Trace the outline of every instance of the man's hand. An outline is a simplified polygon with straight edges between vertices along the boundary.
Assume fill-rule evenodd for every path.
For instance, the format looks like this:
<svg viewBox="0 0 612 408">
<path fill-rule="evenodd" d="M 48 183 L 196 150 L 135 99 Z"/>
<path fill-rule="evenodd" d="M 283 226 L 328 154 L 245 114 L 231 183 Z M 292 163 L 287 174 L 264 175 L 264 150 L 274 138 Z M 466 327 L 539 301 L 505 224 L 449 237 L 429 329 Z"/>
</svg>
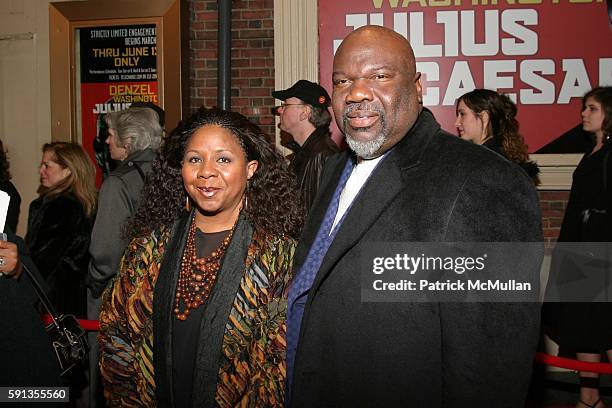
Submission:
<svg viewBox="0 0 612 408">
<path fill-rule="evenodd" d="M 8 276 L 14 279 L 18 279 L 22 272 L 22 265 L 19 259 L 18 250 L 17 245 L 11 242 L 7 241 L 0 240 L 0 273 Z"/>
</svg>

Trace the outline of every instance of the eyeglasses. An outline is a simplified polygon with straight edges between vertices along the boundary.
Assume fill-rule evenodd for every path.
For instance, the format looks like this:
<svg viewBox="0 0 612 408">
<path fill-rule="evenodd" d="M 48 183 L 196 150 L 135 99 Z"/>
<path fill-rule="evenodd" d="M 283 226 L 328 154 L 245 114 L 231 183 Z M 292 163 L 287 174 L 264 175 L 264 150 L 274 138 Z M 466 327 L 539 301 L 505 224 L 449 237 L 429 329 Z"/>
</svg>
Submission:
<svg viewBox="0 0 612 408">
<path fill-rule="evenodd" d="M 288 103 L 282 102 L 279 108 L 283 108 L 287 106 L 302 106 L 306 104 L 302 103 Z"/>
<path fill-rule="evenodd" d="M 280 106 L 277 106 L 271 109 L 274 115 L 280 115 L 280 110 L 284 109 L 289 106 L 302 106 L 307 105 L 304 103 L 288 103 L 282 102 Z"/>
</svg>

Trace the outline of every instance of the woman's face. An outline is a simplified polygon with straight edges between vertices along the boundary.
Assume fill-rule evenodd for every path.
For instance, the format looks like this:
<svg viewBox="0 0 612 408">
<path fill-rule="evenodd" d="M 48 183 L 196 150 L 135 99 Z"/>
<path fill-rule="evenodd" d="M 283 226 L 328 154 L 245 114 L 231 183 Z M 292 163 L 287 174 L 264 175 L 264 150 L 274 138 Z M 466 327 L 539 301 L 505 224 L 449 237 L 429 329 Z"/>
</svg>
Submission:
<svg viewBox="0 0 612 408">
<path fill-rule="evenodd" d="M 586 100 L 584 109 L 581 113 L 583 129 L 588 132 L 597 133 L 602 131 L 602 125 L 605 115 L 601 103 L 590 97 Z"/>
<path fill-rule="evenodd" d="M 461 138 L 476 144 L 483 144 L 486 138 L 486 125 L 482 119 L 482 115 L 477 115 L 462 101 L 460 101 L 456 110 L 456 118 L 455 125 Z"/>
<path fill-rule="evenodd" d="M 64 168 L 54 160 L 55 156 L 53 152 L 49 151 L 45 151 L 43 154 L 39 170 L 40 180 L 40 184 L 48 189 L 55 186 L 58 184 L 70 174 L 70 170 L 68 168 Z"/>
<path fill-rule="evenodd" d="M 128 156 L 126 146 L 121 145 L 116 130 L 112 128 L 109 128 L 109 135 L 106 142 L 109 146 L 110 154 L 112 159 L 121 161 L 125 160 Z"/>
<path fill-rule="evenodd" d="M 183 158 L 182 175 L 184 186 L 189 196 L 195 204 L 200 217 L 214 217 L 216 222 L 229 223 L 233 225 L 239 214 L 248 179 L 252 177 L 257 168 L 258 162 L 254 161 L 247 162 L 244 151 L 235 136 L 227 129 L 217 126 L 206 126 L 199 129 L 194 133 L 189 141 Z"/>
</svg>

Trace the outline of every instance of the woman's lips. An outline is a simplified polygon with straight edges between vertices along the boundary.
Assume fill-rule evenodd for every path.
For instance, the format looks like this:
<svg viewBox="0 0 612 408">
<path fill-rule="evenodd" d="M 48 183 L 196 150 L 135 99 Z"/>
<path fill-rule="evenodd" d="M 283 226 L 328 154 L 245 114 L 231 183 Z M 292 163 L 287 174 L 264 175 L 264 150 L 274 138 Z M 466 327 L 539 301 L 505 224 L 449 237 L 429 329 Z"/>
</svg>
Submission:
<svg viewBox="0 0 612 408">
<path fill-rule="evenodd" d="M 347 114 L 348 121 L 350 126 L 355 129 L 360 128 L 366 128 L 371 126 L 379 120 L 379 116 L 378 113 L 369 111 L 354 111 Z"/>
<path fill-rule="evenodd" d="M 214 196 L 215 194 L 219 189 L 218 188 L 210 187 L 198 187 L 197 190 L 205 197 L 210 198 Z"/>
</svg>

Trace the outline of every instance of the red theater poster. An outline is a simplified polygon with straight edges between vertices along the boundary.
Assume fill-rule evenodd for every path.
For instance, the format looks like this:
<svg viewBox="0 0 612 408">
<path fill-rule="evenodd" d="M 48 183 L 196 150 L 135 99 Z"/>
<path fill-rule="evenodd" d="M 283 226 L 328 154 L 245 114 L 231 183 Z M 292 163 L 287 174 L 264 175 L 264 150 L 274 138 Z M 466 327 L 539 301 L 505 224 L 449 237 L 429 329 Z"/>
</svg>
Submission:
<svg viewBox="0 0 612 408">
<path fill-rule="evenodd" d="M 154 24 L 118 26 L 83 28 L 79 30 L 80 72 L 80 93 L 82 144 L 93 157 L 93 142 L 100 132 L 107 132 L 102 119 L 106 113 L 125 109 L 135 102 L 148 102 L 159 104 L 158 98 L 156 28 Z"/>
<path fill-rule="evenodd" d="M 537 151 L 580 123 L 581 97 L 591 88 L 600 85 L 612 85 L 612 28 L 606 2 L 599 0 L 377 0 L 326 1 L 321 0 L 318 4 L 320 71 L 321 84 L 331 91 L 332 62 L 334 51 L 347 34 L 358 27 L 368 24 L 381 25 L 393 29 L 409 39 L 414 49 L 417 62 L 417 70 L 421 72 L 425 106 L 431 109 L 444 129 L 454 134 L 455 104 L 457 97 L 475 88 L 489 88 L 509 95 L 518 105 L 521 132 L 528 143 L 530 152 Z"/>
</svg>

